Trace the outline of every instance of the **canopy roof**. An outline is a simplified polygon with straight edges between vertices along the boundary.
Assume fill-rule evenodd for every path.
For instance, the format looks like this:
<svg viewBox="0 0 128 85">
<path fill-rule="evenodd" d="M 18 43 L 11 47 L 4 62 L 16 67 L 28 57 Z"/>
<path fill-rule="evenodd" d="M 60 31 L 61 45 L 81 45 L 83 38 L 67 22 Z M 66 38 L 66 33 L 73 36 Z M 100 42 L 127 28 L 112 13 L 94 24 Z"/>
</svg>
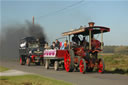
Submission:
<svg viewBox="0 0 128 85">
<path fill-rule="evenodd" d="M 110 28 L 101 26 L 93 26 L 91 27 L 81 27 L 81 28 L 70 31 L 62 33 L 62 36 L 72 35 L 76 34 L 77 35 L 81 34 L 82 35 L 89 35 L 89 30 L 91 30 L 92 34 L 100 34 L 102 30 L 104 34 L 104 32 L 109 32 L 110 30 Z"/>
</svg>

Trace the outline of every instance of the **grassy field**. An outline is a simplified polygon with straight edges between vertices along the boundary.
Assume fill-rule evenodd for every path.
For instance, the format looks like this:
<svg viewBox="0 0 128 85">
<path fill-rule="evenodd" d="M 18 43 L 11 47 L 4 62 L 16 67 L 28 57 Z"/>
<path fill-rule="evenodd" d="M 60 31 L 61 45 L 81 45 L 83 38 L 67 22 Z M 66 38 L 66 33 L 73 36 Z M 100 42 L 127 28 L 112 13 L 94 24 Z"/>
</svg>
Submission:
<svg viewBox="0 0 128 85">
<path fill-rule="evenodd" d="M 127 74 L 128 76 L 128 55 L 119 54 L 107 53 L 102 53 L 104 54 L 99 54 L 99 57 L 102 57 L 104 59 L 106 72 L 109 73 L 114 73 L 123 74 Z"/>
<path fill-rule="evenodd" d="M 10 69 L 0 66 L 0 72 L 6 71 Z"/>
<path fill-rule="evenodd" d="M 7 76 L 9 77 L 4 76 L 0 77 L 0 85 L 72 85 L 72 84 L 62 81 L 60 81 L 52 79 L 46 78 L 41 76 L 33 75 L 26 75 L 22 76 Z"/>
</svg>

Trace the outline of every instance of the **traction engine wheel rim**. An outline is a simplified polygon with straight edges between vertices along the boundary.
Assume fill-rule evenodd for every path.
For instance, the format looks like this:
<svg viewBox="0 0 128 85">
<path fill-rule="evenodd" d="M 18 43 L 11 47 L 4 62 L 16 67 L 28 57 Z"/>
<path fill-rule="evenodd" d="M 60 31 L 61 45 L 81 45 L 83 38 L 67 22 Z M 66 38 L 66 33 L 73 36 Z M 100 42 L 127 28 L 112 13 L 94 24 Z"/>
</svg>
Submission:
<svg viewBox="0 0 128 85">
<path fill-rule="evenodd" d="M 98 70 L 99 73 L 103 73 L 104 71 L 104 66 L 105 68 L 104 63 L 102 59 L 99 59 Z"/>
<path fill-rule="evenodd" d="M 74 69 L 74 51 L 73 50 L 69 50 L 65 53 L 64 60 L 64 66 L 66 71 L 68 72 L 72 72 Z"/>
<path fill-rule="evenodd" d="M 81 59 L 80 61 L 79 68 L 81 73 L 85 73 L 86 69 L 86 64 L 84 59 Z"/>
<path fill-rule="evenodd" d="M 70 68 L 70 64 L 71 58 L 70 60 L 70 55 L 66 55 L 64 60 L 65 66 L 66 71 L 69 72 Z"/>
<path fill-rule="evenodd" d="M 20 63 L 22 66 L 22 58 L 20 56 Z"/>
</svg>

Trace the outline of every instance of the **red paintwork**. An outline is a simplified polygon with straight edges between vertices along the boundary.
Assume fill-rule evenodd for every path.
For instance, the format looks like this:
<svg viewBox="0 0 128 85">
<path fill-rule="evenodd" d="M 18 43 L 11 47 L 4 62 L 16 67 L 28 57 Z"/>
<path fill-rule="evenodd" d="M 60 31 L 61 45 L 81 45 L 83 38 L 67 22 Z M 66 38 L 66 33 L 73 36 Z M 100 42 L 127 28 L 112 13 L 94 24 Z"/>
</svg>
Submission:
<svg viewBox="0 0 128 85">
<path fill-rule="evenodd" d="M 34 58 L 39 56 L 36 55 L 32 55 L 31 58 L 32 62 L 35 62 L 35 59 Z M 43 57 L 43 55 L 40 55 L 40 57 Z"/>
<path fill-rule="evenodd" d="M 94 29 L 90 28 L 92 29 L 88 29 L 92 31 Z"/>
<path fill-rule="evenodd" d="M 80 60 L 79 68 L 81 73 L 84 73 L 85 66 L 84 65 L 84 61 L 82 60 Z"/>
<path fill-rule="evenodd" d="M 78 63 L 78 57 L 74 57 L 74 63 Z"/>
<path fill-rule="evenodd" d="M 104 31 L 110 32 L 110 28 L 106 29 L 102 28 L 99 30 Z"/>
<path fill-rule="evenodd" d="M 34 62 L 34 59 L 35 55 L 32 55 L 31 58 L 32 62 Z"/>
<path fill-rule="evenodd" d="M 20 56 L 20 64 L 22 64 L 22 58 Z"/>
<path fill-rule="evenodd" d="M 91 40 L 91 46 L 95 48 L 96 49 L 100 49 L 101 43 L 99 40 Z"/>
<path fill-rule="evenodd" d="M 57 50 L 56 55 L 56 57 L 60 58 L 64 58 L 65 54 L 66 54 L 67 50 Z"/>
<path fill-rule="evenodd" d="M 77 47 L 79 48 L 75 48 L 74 51 L 75 51 L 75 55 L 82 56 L 82 57 L 87 56 L 85 54 L 84 47 Z"/>
<path fill-rule="evenodd" d="M 64 57 L 64 63 L 65 69 L 68 73 L 70 69 L 70 67 L 71 59 L 69 54 L 67 50 Z"/>
</svg>

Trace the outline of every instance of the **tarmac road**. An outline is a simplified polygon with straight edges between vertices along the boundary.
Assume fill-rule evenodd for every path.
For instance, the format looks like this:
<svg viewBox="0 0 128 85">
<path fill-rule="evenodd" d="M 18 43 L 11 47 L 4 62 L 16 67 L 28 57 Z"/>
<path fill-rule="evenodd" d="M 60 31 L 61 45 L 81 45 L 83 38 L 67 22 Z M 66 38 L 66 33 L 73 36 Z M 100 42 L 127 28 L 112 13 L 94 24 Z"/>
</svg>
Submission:
<svg viewBox="0 0 128 85">
<path fill-rule="evenodd" d="M 53 68 L 52 68 L 48 70 L 45 69 L 44 66 L 21 66 L 18 61 L 14 60 L 1 60 L 0 58 L 0 66 L 8 67 L 9 68 L 19 70 L 26 72 L 34 73 L 36 74 L 45 76 L 51 78 L 59 80 L 61 80 L 65 81 L 70 82 L 76 85 L 128 85 L 128 76 L 117 74 L 112 74 L 106 73 L 102 74 L 96 73 L 90 73 L 82 74 L 79 72 L 66 72 L 65 70 L 55 71 L 54 70 Z"/>
</svg>

